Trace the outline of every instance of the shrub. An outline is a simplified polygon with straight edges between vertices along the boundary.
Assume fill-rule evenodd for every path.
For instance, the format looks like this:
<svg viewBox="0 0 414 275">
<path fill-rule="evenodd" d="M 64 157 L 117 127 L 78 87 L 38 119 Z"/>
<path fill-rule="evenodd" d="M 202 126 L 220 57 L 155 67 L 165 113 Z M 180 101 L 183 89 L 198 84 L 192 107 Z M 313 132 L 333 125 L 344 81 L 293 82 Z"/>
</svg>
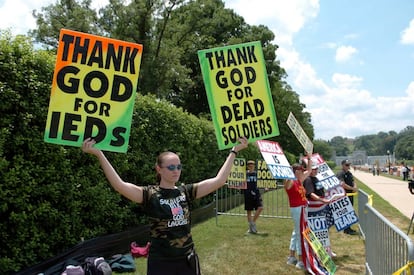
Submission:
<svg viewBox="0 0 414 275">
<path fill-rule="evenodd" d="M 34 49 L 30 41 L 24 36 L 12 37 L 8 32 L 1 32 L 0 41 L 0 128 L 0 214 L 2 222 L 0 226 L 0 268 L 5 274 L 20 270 L 49 258 L 68 249 L 82 240 L 125 230 L 146 222 L 140 207 L 124 199 L 111 188 L 93 156 L 83 154 L 79 148 L 48 144 L 43 141 L 55 57 L 49 52 Z M 158 100 L 151 96 L 138 96 L 133 121 L 128 153 L 124 154 L 107 152 L 108 157 L 123 179 L 141 185 L 153 184 L 155 179 L 154 165 L 157 154 L 167 149 L 178 152 L 184 165 L 182 176 L 184 184 L 215 175 L 228 152 L 218 152 L 213 128 L 210 122 L 191 115 L 165 101 Z M 211 200 L 211 196 L 204 199 Z"/>
</svg>

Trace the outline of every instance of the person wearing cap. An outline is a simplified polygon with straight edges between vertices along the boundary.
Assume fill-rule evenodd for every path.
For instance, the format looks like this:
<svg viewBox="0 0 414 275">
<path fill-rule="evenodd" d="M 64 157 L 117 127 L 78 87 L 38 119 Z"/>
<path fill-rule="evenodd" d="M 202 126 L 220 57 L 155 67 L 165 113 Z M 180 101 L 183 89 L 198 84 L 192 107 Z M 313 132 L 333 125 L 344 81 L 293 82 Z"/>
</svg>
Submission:
<svg viewBox="0 0 414 275">
<path fill-rule="evenodd" d="M 341 162 L 342 166 L 342 168 L 336 175 L 336 176 L 339 180 L 346 193 L 353 193 L 358 192 L 357 184 L 354 180 L 353 175 L 350 171 L 351 162 L 346 159 Z M 355 235 L 358 233 L 350 227 L 344 229 L 344 233 L 347 234 L 351 235 Z M 349 196 L 350 201 L 353 206 L 354 203 L 353 196 Z"/>
<path fill-rule="evenodd" d="M 296 179 L 294 180 L 288 179 L 284 180 L 284 188 L 288 196 L 291 215 L 294 223 L 294 227 L 292 233 L 289 247 L 290 253 L 286 263 L 289 265 L 295 265 L 299 269 L 305 269 L 304 261 L 306 263 L 305 257 L 302 253 L 302 244 L 304 241 L 300 228 L 304 225 L 307 218 L 307 209 L 308 201 L 306 197 L 306 191 L 303 186 L 302 183 L 311 172 L 312 160 L 310 155 L 308 155 L 307 169 L 305 170 L 303 165 L 298 163 L 291 166 Z"/>
<path fill-rule="evenodd" d="M 308 200 L 314 201 L 318 201 L 324 204 L 328 204 L 330 202 L 329 200 L 325 198 L 325 191 L 323 187 L 320 183 L 318 178 L 316 176 L 318 172 L 318 166 L 315 162 L 315 164 L 312 164 L 311 169 L 312 169 L 310 175 L 304 180 L 303 185 L 306 190 L 306 196 Z"/>
<path fill-rule="evenodd" d="M 248 233 L 257 234 L 256 222 L 260 215 L 263 210 L 263 204 L 261 195 L 259 190 L 257 186 L 257 173 L 255 167 L 255 161 L 251 160 L 248 160 L 247 165 L 246 177 L 247 189 L 244 190 L 245 208 L 247 215 L 247 219 L 249 226 Z M 255 211 L 254 215 L 251 214 Z"/>
<path fill-rule="evenodd" d="M 331 201 L 326 198 L 325 197 L 325 190 L 317 177 L 318 171 L 318 165 L 317 163 L 313 163 L 311 167 L 311 172 L 309 176 L 305 179 L 303 185 L 306 190 L 306 196 L 310 203 L 315 202 L 318 204 L 324 205 L 325 204 L 329 204 L 330 202 Z M 330 247 L 327 249 L 327 253 L 332 257 L 336 257 L 336 254 L 332 251 Z"/>
</svg>

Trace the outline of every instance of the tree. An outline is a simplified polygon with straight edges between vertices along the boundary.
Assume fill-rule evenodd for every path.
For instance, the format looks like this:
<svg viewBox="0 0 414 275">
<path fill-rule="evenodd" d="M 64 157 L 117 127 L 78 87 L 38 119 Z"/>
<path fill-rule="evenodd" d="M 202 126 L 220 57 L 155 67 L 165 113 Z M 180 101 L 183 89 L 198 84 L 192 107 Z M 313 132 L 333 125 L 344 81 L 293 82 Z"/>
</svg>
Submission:
<svg viewBox="0 0 414 275">
<path fill-rule="evenodd" d="M 413 160 L 414 158 L 414 127 L 412 126 L 408 126 L 400 132 L 398 136 L 397 141 L 395 148 L 395 153 L 398 159 Z"/>
<path fill-rule="evenodd" d="M 319 139 L 314 141 L 314 152 L 316 152 L 320 154 L 323 158 L 326 161 L 331 160 L 333 155 L 334 150 L 328 142 L 321 139 Z"/>
<path fill-rule="evenodd" d="M 181 81 L 176 78 L 172 81 L 172 93 L 167 97 L 170 101 L 194 114 L 209 113 L 209 108 L 206 95 L 197 54 L 197 50 L 210 48 L 232 44 L 236 44 L 253 41 L 261 41 L 264 49 L 264 54 L 269 77 L 271 77 L 271 84 L 275 80 L 279 80 L 281 76 L 280 72 L 283 71 L 275 60 L 276 56 L 275 51 L 278 47 L 270 43 L 274 39 L 274 35 L 266 26 L 250 26 L 246 24 L 243 18 L 236 14 L 232 10 L 224 8 L 224 3 L 219 0 L 201 0 L 199 1 L 193 1 L 175 10 L 171 18 L 171 23 L 169 29 L 166 33 L 167 39 L 173 46 L 179 48 L 182 53 L 179 57 L 179 63 L 183 65 L 187 70 L 186 74 L 189 81 Z"/>
<path fill-rule="evenodd" d="M 337 137 L 333 137 L 329 142 L 330 146 L 335 149 L 336 155 L 339 156 L 347 156 L 350 152 L 347 142 L 347 138 L 339 137 L 341 136 L 335 136 Z"/>
<path fill-rule="evenodd" d="M 114 38 L 143 44 L 144 52 L 140 71 L 139 92 L 143 94 L 154 94 L 159 98 L 164 98 L 194 115 L 210 118 L 210 112 L 197 54 L 197 50 L 232 44 L 254 41 L 261 41 L 270 85 L 279 124 L 281 135 L 274 139 L 280 141 L 285 150 L 298 154 L 304 151 L 285 123 L 290 110 L 294 113 L 300 123 L 311 139 L 313 138 L 313 130 L 310 114 L 304 111 L 304 106 L 300 101 L 299 96 L 284 80 L 287 74 L 276 59 L 277 45 L 271 44 L 276 36 L 265 26 L 251 26 L 245 23 L 244 19 L 233 11 L 224 7 L 223 0 L 202 0 L 185 2 L 180 0 L 166 2 L 158 0 L 151 1 L 137 0 L 127 3 L 121 0 L 111 0 L 109 4 L 100 10 L 97 24 L 92 26 L 87 24 L 79 26 L 70 23 L 81 19 L 81 17 L 74 18 L 70 16 L 84 15 L 88 18 L 94 18 L 89 7 L 89 2 L 85 1 L 78 5 L 65 1 L 55 4 L 43 9 L 44 14 L 38 16 L 38 24 L 37 41 L 57 41 L 58 31 L 55 21 L 61 22 L 60 26 L 82 31 L 103 33 Z M 80 9 L 85 8 L 83 12 L 70 12 L 73 7 Z M 57 11 L 65 10 L 66 16 L 61 16 Z M 41 31 L 45 29 L 50 32 Z"/>
<path fill-rule="evenodd" d="M 29 32 L 37 41 L 53 49 L 57 48 L 60 29 L 64 28 L 88 33 L 103 34 L 103 33 L 97 24 L 98 20 L 96 12 L 90 8 L 91 0 L 83 0 L 80 3 L 75 0 L 61 0 L 58 2 L 42 8 L 42 12 L 33 11 L 33 16 L 35 17 L 38 28 Z"/>
<path fill-rule="evenodd" d="M 290 88 L 290 86 L 282 82 L 275 82 L 273 86 L 272 93 L 275 108 L 277 116 L 280 136 L 273 139 L 280 143 L 285 152 L 289 152 L 297 156 L 301 154 L 305 154 L 304 150 L 302 146 L 288 126 L 286 122 L 290 112 L 292 112 L 307 135 L 313 141 L 314 133 L 313 127 L 311 124 L 311 117 L 309 113 L 304 111 L 305 105 L 300 102 L 299 95 Z"/>
<path fill-rule="evenodd" d="M 14 38 L 8 33 L 1 32 L 0 39 L 0 138 L 0 215 L 2 219 L 0 226 L 0 264 L 2 273 L 9 274 L 49 258 L 77 244 L 82 238 L 89 239 L 98 236 L 119 232 L 145 222 L 145 218 L 140 207 L 124 199 L 109 186 L 96 160 L 81 152 L 80 148 L 45 143 L 43 139 L 54 65 L 56 58 L 51 51 L 34 50 L 29 38 L 21 36 Z M 180 153 L 185 164 L 182 177 L 182 182 L 191 182 L 212 176 L 218 170 L 229 151 L 218 151 L 211 122 L 187 113 L 168 102 L 151 97 L 139 96 L 136 103 L 130 139 L 130 147 L 127 154 L 108 153 L 107 155 L 124 179 L 143 186 L 155 182 L 155 175 L 153 167 L 158 150 L 170 149 Z M 212 200 L 211 195 L 199 203 Z"/>
</svg>

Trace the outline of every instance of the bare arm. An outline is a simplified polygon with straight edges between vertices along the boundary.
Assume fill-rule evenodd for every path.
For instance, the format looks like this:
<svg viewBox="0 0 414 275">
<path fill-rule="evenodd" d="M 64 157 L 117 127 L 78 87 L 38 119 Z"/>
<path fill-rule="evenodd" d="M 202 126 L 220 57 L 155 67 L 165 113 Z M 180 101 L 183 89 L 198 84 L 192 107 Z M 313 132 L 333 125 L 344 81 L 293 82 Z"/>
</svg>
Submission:
<svg viewBox="0 0 414 275">
<path fill-rule="evenodd" d="M 309 197 L 316 201 L 319 201 L 326 204 L 330 203 L 330 200 L 329 200 L 325 198 L 320 197 L 314 193 L 310 193 Z"/>
<path fill-rule="evenodd" d="M 285 179 L 284 182 L 284 188 L 287 190 L 291 188 L 293 184 L 293 181 L 290 179 Z"/>
<path fill-rule="evenodd" d="M 303 182 L 310 174 L 312 170 L 312 157 L 311 153 L 308 153 L 307 157 L 308 161 L 307 163 L 307 167 L 306 171 L 304 171 L 303 175 L 304 176 L 299 179 L 303 184 Z"/>
<path fill-rule="evenodd" d="M 89 138 L 83 142 L 82 149 L 85 153 L 88 153 L 96 156 L 98 159 L 105 175 L 107 179 L 110 183 L 113 188 L 122 195 L 131 200 L 138 203 L 142 203 L 143 199 L 143 191 L 142 187 L 123 181 L 108 160 L 102 151 L 98 149 L 94 148 L 95 141 Z"/>
<path fill-rule="evenodd" d="M 354 187 L 350 186 L 343 181 L 340 183 L 342 183 L 342 187 L 347 190 L 354 191 L 352 192 L 357 192 L 358 190 L 356 183 L 355 181 L 354 183 Z"/>
<path fill-rule="evenodd" d="M 236 154 L 231 152 L 230 152 L 228 156 L 220 169 L 217 174 L 214 178 L 207 179 L 197 183 L 198 187 L 197 188 L 197 199 L 205 196 L 216 190 L 224 185 L 231 171 Z M 240 143 L 231 149 L 237 152 L 248 147 L 248 140 L 244 137 L 239 139 Z"/>
</svg>

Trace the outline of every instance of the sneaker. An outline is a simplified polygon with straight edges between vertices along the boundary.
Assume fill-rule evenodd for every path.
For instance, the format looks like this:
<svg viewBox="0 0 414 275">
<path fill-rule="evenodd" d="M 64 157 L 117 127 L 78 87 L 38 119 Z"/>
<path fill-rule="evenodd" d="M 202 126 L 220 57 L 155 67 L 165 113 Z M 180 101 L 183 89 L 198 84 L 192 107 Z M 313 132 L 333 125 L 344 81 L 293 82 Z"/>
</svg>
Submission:
<svg viewBox="0 0 414 275">
<path fill-rule="evenodd" d="M 345 230 L 344 228 L 344 233 L 350 235 L 358 235 L 358 232 L 350 228 L 346 228 Z"/>
<path fill-rule="evenodd" d="M 249 230 L 248 228 L 247 233 L 252 234 L 256 234 L 249 225 Z"/>
<path fill-rule="evenodd" d="M 296 265 L 298 263 L 297 259 L 293 256 L 289 256 L 287 262 L 288 265 Z"/>
<path fill-rule="evenodd" d="M 304 270 L 305 269 L 304 265 L 302 261 L 298 261 L 296 265 L 294 266 L 298 269 L 300 269 Z"/>
<path fill-rule="evenodd" d="M 328 253 L 331 258 L 333 258 L 337 257 L 337 254 L 332 251 L 331 251 Z"/>
<path fill-rule="evenodd" d="M 251 225 L 251 230 L 253 233 L 257 233 L 257 230 L 256 225 L 257 224 L 253 223 Z"/>
<path fill-rule="evenodd" d="M 256 234 L 257 232 L 256 226 L 254 222 L 249 222 L 249 228 L 248 233 Z"/>
</svg>

